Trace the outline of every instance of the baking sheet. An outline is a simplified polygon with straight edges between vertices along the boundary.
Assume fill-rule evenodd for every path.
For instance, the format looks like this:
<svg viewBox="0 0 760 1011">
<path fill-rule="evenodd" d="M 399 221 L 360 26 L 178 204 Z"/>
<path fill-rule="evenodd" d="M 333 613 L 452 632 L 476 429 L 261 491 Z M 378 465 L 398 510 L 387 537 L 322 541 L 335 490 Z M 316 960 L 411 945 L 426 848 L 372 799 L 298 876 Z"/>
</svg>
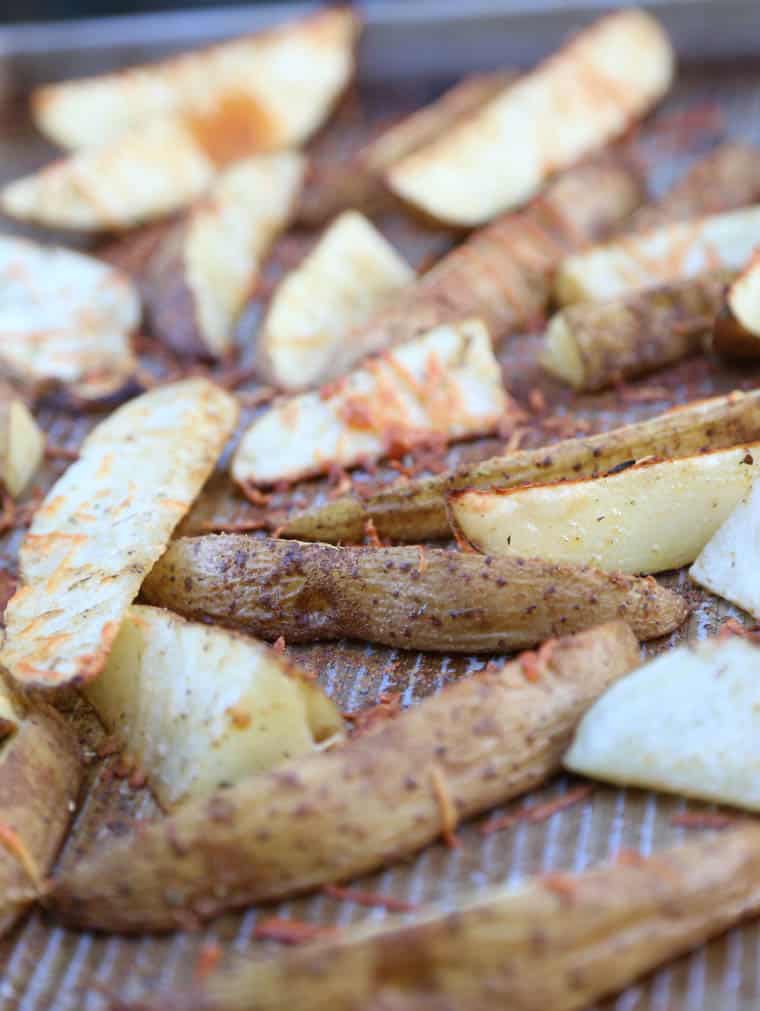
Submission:
<svg viewBox="0 0 760 1011">
<path fill-rule="evenodd" d="M 646 853 L 681 839 L 685 830 L 671 825 L 671 817 L 687 808 L 685 801 L 636 790 L 613 790 L 599 786 L 588 802 L 566 809 L 540 825 L 525 823 L 485 838 L 479 831 L 481 819 L 460 829 L 461 848 L 434 845 L 414 859 L 362 879 L 362 886 L 419 904 L 437 900 L 454 905 L 463 891 L 555 869 L 581 870 L 624 847 Z M 243 914 L 222 916 L 202 932 L 126 939 L 65 930 L 36 911 L 0 944 L 0 1009 L 26 1011 L 100 1011 L 120 1000 L 137 1001 L 191 981 L 201 947 L 214 941 L 242 953 L 261 946 L 251 938 L 260 911 L 252 909 Z M 542 375 L 536 365 L 538 338 L 528 336 L 510 341 L 501 355 L 507 385 L 522 402 L 535 386 L 543 392 L 550 409 L 530 424 L 525 445 L 538 444 L 557 438 L 555 417 L 577 417 L 599 429 L 658 413 L 672 403 L 757 384 L 758 376 L 745 367 L 735 373 L 699 358 L 630 386 L 626 398 L 619 393 L 573 398 Z M 731 932 L 602 1006 L 620 1011 L 747 1011 L 760 1007 L 760 927 L 753 924 Z M 338 644 L 292 649 L 302 662 L 317 672 L 329 692 L 349 711 L 374 702 L 383 691 L 401 690 L 405 705 L 439 688 L 448 680 L 479 669 L 486 659 L 417 655 L 359 644 Z M 734 66 L 703 73 L 686 72 L 661 116 L 703 100 L 720 103 L 730 134 L 760 142 L 760 71 Z M 154 810 L 150 796 L 108 776 L 108 765 L 90 767 L 95 783 L 80 814 L 63 860 L 72 860 L 85 847 L 104 845 L 134 812 L 145 816 Z M 362 120 L 348 116 L 336 144 L 347 144 L 367 123 L 427 101 L 445 82 L 439 76 L 402 87 L 367 82 L 361 91 Z M 264 909 L 263 913 L 346 927 L 355 922 L 380 919 L 386 914 L 318 894 Z M 11 111 L 2 127 L 3 153 L 0 175 L 9 177 L 44 160 L 47 148 L 33 137 L 25 118 Z M 253 510 L 217 478 L 202 499 L 188 524 L 249 518 Z M 688 592 L 696 607 L 684 634 L 693 639 L 715 631 L 722 619 L 738 612 L 688 586 L 682 573 L 665 579 Z M 445 234 L 419 232 L 400 218 L 384 219 L 384 229 L 417 262 L 449 241 Z M 76 446 L 93 420 L 46 408 L 40 416 L 55 445 Z M 687 154 L 660 150 L 653 182 L 661 190 L 699 152 L 698 147 Z M 511 807 L 563 794 L 574 781 L 563 776 Z M 489 455 L 500 445 L 492 439 L 454 449 L 452 459 Z M 0 564 L 12 567 L 19 534 L 3 541 Z M 324 484 L 314 483 L 302 494 L 318 498 L 330 493 Z M 49 483 L 64 465 L 52 462 L 43 477 Z M 658 154 L 656 143 L 643 144 L 644 153 Z"/>
</svg>

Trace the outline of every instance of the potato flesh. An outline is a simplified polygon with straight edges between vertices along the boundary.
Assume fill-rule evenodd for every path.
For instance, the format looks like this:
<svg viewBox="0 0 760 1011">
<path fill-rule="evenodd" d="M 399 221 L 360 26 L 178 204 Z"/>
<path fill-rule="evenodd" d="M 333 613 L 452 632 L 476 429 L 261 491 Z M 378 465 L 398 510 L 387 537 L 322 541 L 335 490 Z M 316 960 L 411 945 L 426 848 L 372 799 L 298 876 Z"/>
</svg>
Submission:
<svg viewBox="0 0 760 1011">
<path fill-rule="evenodd" d="M 696 456 L 630 467 L 620 473 L 589 480 L 536 486 L 510 491 L 466 491 L 453 494 L 450 500 L 451 517 L 460 532 L 477 549 L 491 554 L 543 558 L 551 561 L 592 564 L 607 571 L 620 570 L 631 573 L 654 573 L 691 563 L 760 474 L 760 442 L 743 447 L 727 449 Z"/>
<path fill-rule="evenodd" d="M 445 824 L 433 776 L 442 777 L 459 818 L 467 818 L 532 788 L 557 769 L 579 717 L 609 684 L 638 665 L 640 647 L 627 624 L 615 622 L 555 641 L 550 662 L 534 683 L 526 678 L 519 658 L 498 670 L 482 672 L 460 680 L 397 716 L 327 751 L 291 761 L 270 772 L 248 778 L 206 800 L 186 803 L 167 819 L 141 824 L 138 832 L 90 853 L 57 881 L 52 902 L 66 922 L 119 930 L 167 929 L 186 921 L 187 911 L 206 918 L 225 909 L 302 892 L 330 881 L 341 881 L 402 858 L 437 839 Z"/>
<path fill-rule="evenodd" d="M 472 228 L 534 197 L 550 173 L 567 167 L 620 134 L 665 94 L 673 76 L 673 52 L 658 22 L 642 12 L 630 10 L 602 18 L 558 52 L 486 104 L 469 119 L 457 125 L 432 142 L 391 167 L 386 178 L 395 194 L 440 221 Z"/>
<path fill-rule="evenodd" d="M 756 811 L 760 810 L 760 648 L 736 637 L 679 647 L 662 654 L 610 688 L 583 717 L 564 763 L 569 769 L 602 780 L 666 791 Z"/>
<path fill-rule="evenodd" d="M 321 123 L 353 70 L 353 45 L 360 23 L 350 10 L 334 8 L 281 26 L 178 57 L 109 74 L 42 87 L 33 92 L 32 111 L 38 127 L 60 145 L 71 148 L 96 147 L 109 142 L 159 116 L 196 113 L 207 115 L 217 109 L 221 121 L 226 99 L 230 120 L 227 129 L 247 127 L 260 150 L 297 145 Z M 245 116 L 232 119 L 232 98 L 236 98 Z"/>
<path fill-rule="evenodd" d="M 176 995 L 184 1009 L 214 1008 L 218 1011 L 283 1011 L 308 1007 L 310 1011 L 353 1011 L 358 1007 L 381 1011 L 437 1011 L 445 1009 L 532 1011 L 579 1011 L 618 991 L 651 970 L 760 911 L 760 828 L 753 825 L 705 838 L 701 837 L 630 864 L 612 862 L 576 875 L 536 877 L 519 886 L 492 887 L 458 901 L 456 910 L 429 907 L 409 922 L 399 917 L 354 926 L 341 935 L 265 959 L 240 955 L 213 972 L 197 988 Z"/>
<path fill-rule="evenodd" d="M 420 339 L 371 360 L 345 378 L 336 388 L 307 393 L 279 402 L 254 421 L 241 439 L 231 466 L 233 478 L 240 483 L 271 484 L 282 480 L 291 481 L 329 471 L 332 466 L 351 467 L 365 460 L 385 457 L 394 445 L 411 446 L 436 437 L 451 441 L 492 431 L 509 403 L 487 331 L 479 321 L 469 321 L 439 328 Z"/>
<path fill-rule="evenodd" d="M 20 549 L 21 584 L 5 610 L 6 633 L 0 657 L 6 669 L 22 684 L 50 688 L 91 679 L 102 669 L 125 612 L 137 594 L 143 578 L 163 552 L 175 526 L 192 504 L 235 428 L 239 408 L 234 398 L 205 379 L 192 379 L 159 387 L 125 404 L 98 425 L 84 441 L 78 458 L 54 485 L 36 513 Z"/>
<path fill-rule="evenodd" d="M 122 385 L 134 370 L 135 361 L 128 339 L 140 321 L 141 309 L 137 291 L 125 275 L 93 257 L 60 247 L 47 246 L 12 236 L 2 236 L 0 240 L 0 372 L 18 384 L 64 383 L 82 396 L 107 393 Z"/>
<path fill-rule="evenodd" d="M 367 499 L 344 497 L 291 518 L 283 529 L 284 536 L 320 541 L 355 543 L 362 541 L 366 522 L 371 518 L 380 536 L 406 542 L 451 536 L 445 500 L 450 491 L 471 488 L 509 487 L 603 474 L 624 463 L 653 455 L 664 458 L 677 457 L 760 439 L 760 393 L 736 393 L 714 398 L 591 437 L 566 440 L 547 447 L 497 457 L 433 477 L 414 480 L 400 488 L 384 489 Z"/>
<path fill-rule="evenodd" d="M 5 737 L 14 732 L 18 726 L 19 716 L 17 709 L 10 691 L 4 680 L 2 675 L 0 675 L 0 741 Z"/>
<path fill-rule="evenodd" d="M 756 482 L 750 491 L 734 509 L 704 548 L 689 571 L 691 579 L 708 590 L 739 606 L 760 621 L 760 582 L 758 578 L 758 565 L 760 561 L 760 482 Z"/>
<path fill-rule="evenodd" d="M 274 539 L 256 540 L 241 534 L 175 539 L 142 585 L 143 598 L 191 617 L 236 627 L 271 641 L 281 635 L 290 643 L 349 638 L 377 642 L 396 647 L 444 652 L 503 652 L 531 646 L 559 633 L 569 634 L 617 617 L 627 621 L 641 641 L 668 633 L 684 621 L 689 610 L 679 596 L 653 582 L 576 566 L 556 566 L 532 560 L 489 558 L 470 553 L 414 548 L 344 548 Z"/>
<path fill-rule="evenodd" d="M 305 675 L 265 645 L 234 633 L 190 622 L 157 607 L 133 606 L 126 616 L 101 676 L 87 688 L 87 695 L 108 728 L 124 742 L 126 751 L 146 774 L 162 805 L 168 808 L 193 798 L 200 798 L 251 773 L 262 772 L 286 760 L 313 751 L 341 734 L 342 720 L 338 710 Z"/>
<path fill-rule="evenodd" d="M 342 344 L 350 338 L 350 332 L 414 278 L 413 270 L 366 218 L 354 211 L 347 211 L 331 224 L 316 246 L 297 269 L 285 277 L 273 296 L 259 339 L 267 372 L 277 386 L 290 391 L 308 388 L 331 377 L 331 365 Z"/>
<path fill-rule="evenodd" d="M 23 401 L 14 399 L 7 403 L 0 405 L 0 446 L 2 446 L 2 466 L 0 470 L 3 485 L 9 494 L 15 498 L 26 488 L 38 470 L 44 456 L 45 436 Z"/>
<path fill-rule="evenodd" d="M 708 270 L 724 269 L 739 270 L 753 252 L 760 229 L 760 205 L 731 212 L 665 226 L 635 235 L 621 238 L 568 258 L 560 267 L 555 284 L 555 296 L 563 306 L 577 302 L 614 298 L 642 289 L 678 280 L 688 280 Z"/>
</svg>

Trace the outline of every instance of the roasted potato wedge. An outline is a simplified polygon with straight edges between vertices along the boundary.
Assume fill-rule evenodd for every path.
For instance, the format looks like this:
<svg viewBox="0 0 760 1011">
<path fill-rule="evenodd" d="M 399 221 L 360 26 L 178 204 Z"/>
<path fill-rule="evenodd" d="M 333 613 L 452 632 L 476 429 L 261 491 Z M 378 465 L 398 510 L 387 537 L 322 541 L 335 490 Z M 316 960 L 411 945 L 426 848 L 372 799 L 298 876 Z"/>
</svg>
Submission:
<svg viewBox="0 0 760 1011">
<path fill-rule="evenodd" d="M 205 379 L 193 379 L 160 387 L 122 406 L 94 429 L 80 448 L 79 459 L 66 470 L 37 511 L 20 550 L 21 584 L 5 610 L 5 634 L 0 661 L 21 685 L 48 688 L 87 681 L 102 670 L 122 620 L 143 579 L 166 546 L 174 528 L 191 505 L 235 428 L 239 408 L 234 398 Z"/>
<path fill-rule="evenodd" d="M 110 142 L 160 116 L 184 116 L 202 141 L 218 146 L 244 147 L 239 156 L 300 144 L 323 122 L 354 70 L 354 46 L 360 25 L 357 15 L 347 7 L 334 7 L 278 27 L 167 60 L 102 75 L 38 88 L 32 96 L 32 111 L 38 128 L 55 142 L 67 148 L 96 147 Z"/>
<path fill-rule="evenodd" d="M 308 1007 L 310 1011 L 354 1011 L 358 1007 L 380 1011 L 492 1011 L 496 1007 L 519 1011 L 579 1011 L 620 990 L 649 971 L 760 911 L 760 827 L 752 825 L 703 838 L 629 862 L 615 862 L 578 874 L 548 874 L 515 887 L 495 886 L 458 901 L 456 910 L 429 908 L 409 922 L 399 918 L 353 926 L 342 935 L 273 957 L 233 956 L 203 981 L 161 1000 L 161 1011 L 285 1011 Z"/>
<path fill-rule="evenodd" d="M 709 345 L 713 319 L 721 307 L 726 287 L 734 275 L 731 271 L 715 271 L 692 279 L 637 292 L 624 297 L 595 302 L 583 302 L 569 306 L 554 316 L 548 325 L 541 363 L 546 370 L 579 391 L 596 391 L 626 379 L 637 377 L 704 350 Z"/>
<path fill-rule="evenodd" d="M 689 572 L 691 579 L 708 590 L 741 607 L 760 621 L 760 583 L 758 579 L 758 549 L 760 545 L 760 482 L 756 482 L 703 548 Z"/>
<path fill-rule="evenodd" d="M 318 157 L 310 164 L 309 183 L 304 189 L 297 213 L 297 221 L 309 227 L 321 226 L 339 213 L 352 208 L 372 214 L 393 200 L 383 180 L 384 171 L 403 157 L 418 149 L 473 112 L 505 88 L 517 75 L 507 72 L 494 72 L 468 76 L 446 91 L 440 98 L 416 111 L 384 131 L 349 157 L 338 161 L 331 159 L 324 165 Z"/>
<path fill-rule="evenodd" d="M 282 635 L 288 643 L 348 638 L 359 639 L 397 647 L 445 652 L 503 652 L 531 646 L 553 635 L 571 633 L 618 617 L 626 620 L 641 641 L 659 636 L 681 625 L 689 611 L 683 599 L 651 580 L 641 580 L 582 567 L 549 565 L 533 560 L 493 558 L 438 549 L 404 548 L 338 548 L 328 545 L 251 538 L 240 534 L 175 539 L 142 586 L 145 599 L 190 617 L 238 627 L 270 641 Z"/>
<path fill-rule="evenodd" d="M 108 730 L 118 736 L 129 755 L 147 777 L 164 808 L 193 799 L 199 799 L 254 772 L 262 772 L 286 760 L 325 746 L 338 738 L 342 730 L 342 715 L 313 679 L 272 649 L 247 637 L 187 621 L 160 608 L 135 606 L 129 609 L 100 676 L 85 691 Z"/>
<path fill-rule="evenodd" d="M 556 641 L 545 664 L 527 679 L 520 658 L 495 671 L 488 670 L 459 681 L 390 720 L 358 734 L 330 750 L 294 760 L 267 774 L 250 777 L 204 801 L 185 804 L 169 818 L 141 825 L 135 834 L 101 845 L 57 879 L 50 898 L 57 914 L 70 924 L 122 931 L 168 929 L 187 922 L 188 914 L 206 918 L 232 907 L 302 892 L 329 881 L 339 881 L 402 858 L 454 828 L 457 820 L 472 816 L 536 785 L 558 767 L 578 718 L 606 687 L 638 664 L 639 647 L 627 624 L 617 622 Z"/>
<path fill-rule="evenodd" d="M 642 11 L 630 9 L 603 18 L 581 32 L 562 49 L 435 140 L 390 167 L 385 178 L 395 195 L 442 222 L 469 227 L 477 226 L 535 196 L 552 172 L 568 167 L 618 136 L 666 94 L 673 76 L 674 58 L 670 43 L 658 22 Z"/>
<path fill-rule="evenodd" d="M 78 743 L 73 730 L 56 711 L 40 703 L 30 708 L 20 720 L 16 732 L 0 744 L 0 913 L 0 935 L 6 932 L 41 892 L 43 882 L 62 844 L 77 801 L 81 779 L 81 769 Z"/>
<path fill-rule="evenodd" d="M 0 482 L 9 495 L 15 498 L 26 488 L 38 470 L 43 459 L 45 446 L 45 437 L 25 403 L 13 391 L 12 387 L 4 387 L 0 383 Z"/>
<path fill-rule="evenodd" d="M 300 265 L 285 277 L 275 292 L 258 336 L 258 350 L 263 372 L 275 386 L 288 391 L 302 390 L 326 381 L 333 374 L 333 361 L 353 329 L 360 326 L 381 306 L 386 304 L 414 279 L 414 271 L 367 219 L 355 211 L 347 211 L 334 221 Z"/>
<path fill-rule="evenodd" d="M 740 638 L 734 637 L 684 645 L 663 653 L 609 689 L 592 707 L 581 722 L 564 764 L 570 769 L 603 780 L 655 789 L 760 811 L 760 648 Z"/>
<path fill-rule="evenodd" d="M 509 489 L 455 491 L 448 497 L 452 527 L 476 549 L 491 554 L 543 558 L 554 562 L 591 564 L 608 571 L 619 570 L 631 573 L 654 573 L 691 564 L 760 474 L 760 442 L 677 459 L 637 463 L 617 473 L 582 480 Z"/>
<path fill-rule="evenodd" d="M 644 421 L 586 438 L 569 439 L 547 447 L 499 456 L 430 478 L 414 480 L 403 486 L 384 489 L 365 499 L 347 496 L 294 516 L 283 528 L 283 536 L 311 540 L 354 543 L 362 541 L 366 522 L 371 518 L 380 536 L 410 542 L 451 536 L 444 500 L 449 492 L 466 488 L 508 488 L 535 483 L 593 476 L 611 471 L 622 464 L 648 457 L 678 457 L 760 439 L 760 392 L 744 394 L 738 392 L 689 405 Z"/>
<path fill-rule="evenodd" d="M 728 288 L 724 304 L 716 314 L 713 332 L 713 346 L 716 351 L 729 357 L 755 359 L 760 357 L 760 250 L 752 255 L 748 264 Z"/>
<path fill-rule="evenodd" d="M 141 315 L 139 296 L 127 276 L 94 258 L 62 247 L 47 246 L 6 234 L 0 237 L 0 374 L 33 392 L 48 385 L 63 385 L 82 398 L 97 398 L 116 391 L 126 384 L 136 366 L 129 339 L 138 326 Z"/>
<path fill-rule="evenodd" d="M 219 175 L 208 192 L 181 222 L 174 226 L 151 254 L 144 284 L 147 314 L 152 332 L 177 353 L 221 358 L 233 347 L 234 325 L 255 283 L 265 254 L 280 231 L 285 227 L 301 185 L 305 165 L 303 157 L 292 151 L 243 159 Z"/>
<path fill-rule="evenodd" d="M 620 297 L 640 289 L 644 289 L 675 281 L 691 279 L 707 271 L 719 269 L 740 270 L 751 255 L 760 233 L 760 205 L 694 220 L 681 222 L 633 235 L 622 237 L 569 257 L 561 264 L 556 277 L 554 293 L 561 305 Z"/>
<path fill-rule="evenodd" d="M 635 212 L 630 220 L 630 231 L 646 231 L 672 223 L 734 210 L 760 202 L 760 150 L 748 144 L 731 141 L 721 144 L 694 164 L 659 200 L 646 204 Z"/>
<path fill-rule="evenodd" d="M 232 476 L 237 483 L 270 484 L 328 472 L 333 466 L 352 467 L 363 461 L 381 458 L 402 447 L 411 447 L 434 438 L 453 441 L 493 431 L 510 401 L 503 387 L 500 369 L 492 351 L 489 334 L 480 321 L 473 320 L 435 329 L 422 338 L 372 359 L 334 386 L 279 401 L 255 420 L 242 437 L 231 465 Z"/>
<path fill-rule="evenodd" d="M 560 174 L 526 210 L 503 215 L 486 228 L 478 230 L 352 334 L 335 359 L 331 375 L 339 376 L 365 355 L 417 338 L 439 324 L 477 317 L 485 323 L 494 341 L 530 327 L 546 308 L 556 267 L 569 253 L 614 231 L 643 200 L 644 188 L 640 173 L 631 163 L 607 155 Z"/>
</svg>

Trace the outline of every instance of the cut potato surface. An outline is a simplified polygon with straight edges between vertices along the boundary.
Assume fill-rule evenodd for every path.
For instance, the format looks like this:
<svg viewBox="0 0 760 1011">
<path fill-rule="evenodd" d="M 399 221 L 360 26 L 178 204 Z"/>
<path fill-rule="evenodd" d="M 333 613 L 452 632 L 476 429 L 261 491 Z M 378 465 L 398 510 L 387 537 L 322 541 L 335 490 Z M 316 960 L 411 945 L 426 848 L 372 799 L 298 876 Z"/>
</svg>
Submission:
<svg viewBox="0 0 760 1011">
<path fill-rule="evenodd" d="M 622 237 L 570 257 L 560 266 L 555 283 L 555 296 L 561 304 L 613 298 L 676 280 L 687 280 L 705 272 L 722 268 L 736 270 L 742 268 L 757 244 L 760 231 L 760 205 L 725 213 L 672 224 L 634 235 Z"/>
<path fill-rule="evenodd" d="M 706 545 L 690 570 L 690 578 L 708 590 L 741 607 L 760 621 L 760 482 L 756 482 L 749 493 L 741 501 Z"/>
<path fill-rule="evenodd" d="M 178 353 L 220 357 L 233 347 L 234 324 L 256 282 L 263 259 L 280 231 L 285 227 L 301 184 L 305 165 L 303 157 L 292 151 L 243 159 L 221 173 L 208 192 L 178 225 L 174 226 L 152 254 L 145 283 L 148 316 L 154 333 Z"/>
<path fill-rule="evenodd" d="M 507 407 L 508 400 L 486 328 L 478 321 L 437 328 L 424 337 L 370 360 L 330 388 L 282 400 L 255 421 L 243 436 L 232 463 L 232 475 L 238 483 L 270 484 L 327 472 L 333 466 L 351 467 L 363 460 L 378 459 L 402 447 L 408 448 L 432 438 L 460 439 L 492 431 Z"/>
<path fill-rule="evenodd" d="M 601 569 L 638 573 L 653 573 L 686 565 L 693 561 L 760 474 L 760 442 L 679 459 L 633 465 L 615 474 L 579 481 L 504 490 L 453 492 L 449 499 L 452 522 L 466 540 L 485 553 L 543 558 L 551 561 L 593 564 Z"/>
<path fill-rule="evenodd" d="M 141 310 L 137 292 L 127 276 L 95 258 L 61 247 L 47 246 L 12 236 L 0 236 L 0 372 L 12 381 L 32 387 L 49 384 L 63 384 L 82 397 L 102 396 L 123 386 L 134 370 L 135 362 L 128 339 L 140 322 Z"/>
<path fill-rule="evenodd" d="M 117 72 L 38 88 L 32 96 L 32 110 L 37 126 L 54 141 L 68 148 L 95 147 L 109 142 L 159 116 L 183 116 L 194 126 L 196 135 L 218 144 L 246 145 L 242 155 L 300 143 L 322 123 L 353 72 L 354 60 L 353 48 L 360 27 L 358 17 L 347 7 L 336 7 L 284 25 L 178 57 Z"/>
<path fill-rule="evenodd" d="M 567 768 L 599 779 L 662 790 L 760 811 L 760 648 L 738 637 L 682 646 L 662 654 L 610 688 L 591 708 L 582 720 L 565 761 Z"/>
<path fill-rule="evenodd" d="M 387 175 L 388 184 L 398 196 L 435 218 L 455 225 L 476 226 L 533 197 L 551 173 L 569 166 L 622 133 L 666 93 L 673 77 L 673 51 L 659 23 L 642 11 L 630 10 L 604 17 L 580 33 L 561 50 L 434 141 L 392 166 Z"/>
<path fill-rule="evenodd" d="M 5 737 L 14 732 L 18 725 L 19 717 L 18 709 L 10 689 L 0 673 L 0 741 Z"/>
<path fill-rule="evenodd" d="M 51 687 L 94 678 L 103 667 L 126 610 L 138 592 L 142 580 L 164 550 L 172 532 L 200 490 L 235 427 L 239 408 L 234 398 L 205 379 L 193 379 L 160 387 L 124 405 L 99 424 L 81 446 L 79 459 L 66 470 L 37 511 L 20 550 L 21 585 L 7 606 L 5 636 L 0 660 L 20 684 Z"/>
<path fill-rule="evenodd" d="M 0 389 L 0 481 L 7 492 L 13 497 L 18 496 L 28 485 L 38 470 L 43 459 L 45 446 L 45 436 L 26 405 L 21 399 L 14 397 L 11 389 Z"/>
<path fill-rule="evenodd" d="M 351 341 L 351 331 L 414 279 L 414 271 L 367 219 L 355 211 L 347 211 L 334 221 L 299 267 L 285 277 L 273 297 L 258 341 L 266 373 L 278 387 L 291 391 L 307 388 L 332 377 L 332 365 L 342 345 Z"/>
<path fill-rule="evenodd" d="M 271 648 L 239 634 L 191 622 L 158 607 L 134 606 L 129 609 L 101 675 L 87 689 L 87 694 L 107 728 L 121 739 L 127 753 L 147 776 L 162 805 L 168 808 L 191 798 L 200 798 L 251 773 L 262 772 L 286 760 L 325 746 L 339 738 L 343 722 L 339 711 L 313 680 Z"/>
<path fill-rule="evenodd" d="M 760 356 L 760 249 L 753 254 L 748 264 L 728 289 L 723 309 L 716 319 L 713 334 L 713 347 L 718 352 L 732 357 L 749 358 L 756 358 Z"/>
</svg>

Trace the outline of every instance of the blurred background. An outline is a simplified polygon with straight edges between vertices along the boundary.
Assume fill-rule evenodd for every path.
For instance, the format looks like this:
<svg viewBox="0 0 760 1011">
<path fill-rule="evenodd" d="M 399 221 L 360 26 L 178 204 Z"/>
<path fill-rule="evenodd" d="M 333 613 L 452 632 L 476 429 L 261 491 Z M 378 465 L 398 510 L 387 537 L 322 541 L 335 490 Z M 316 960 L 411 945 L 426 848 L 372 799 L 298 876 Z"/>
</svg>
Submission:
<svg viewBox="0 0 760 1011">
<path fill-rule="evenodd" d="M 12 23 L 48 20 L 59 20 L 76 17 L 152 12 L 181 8 L 194 8 L 221 6 L 209 0 L 72 0 L 71 0 L 4 0 L 0 5 L 0 23 Z M 249 0 L 250 6 L 256 6 L 258 0 Z M 278 0 L 267 0 L 271 3 Z"/>
</svg>

